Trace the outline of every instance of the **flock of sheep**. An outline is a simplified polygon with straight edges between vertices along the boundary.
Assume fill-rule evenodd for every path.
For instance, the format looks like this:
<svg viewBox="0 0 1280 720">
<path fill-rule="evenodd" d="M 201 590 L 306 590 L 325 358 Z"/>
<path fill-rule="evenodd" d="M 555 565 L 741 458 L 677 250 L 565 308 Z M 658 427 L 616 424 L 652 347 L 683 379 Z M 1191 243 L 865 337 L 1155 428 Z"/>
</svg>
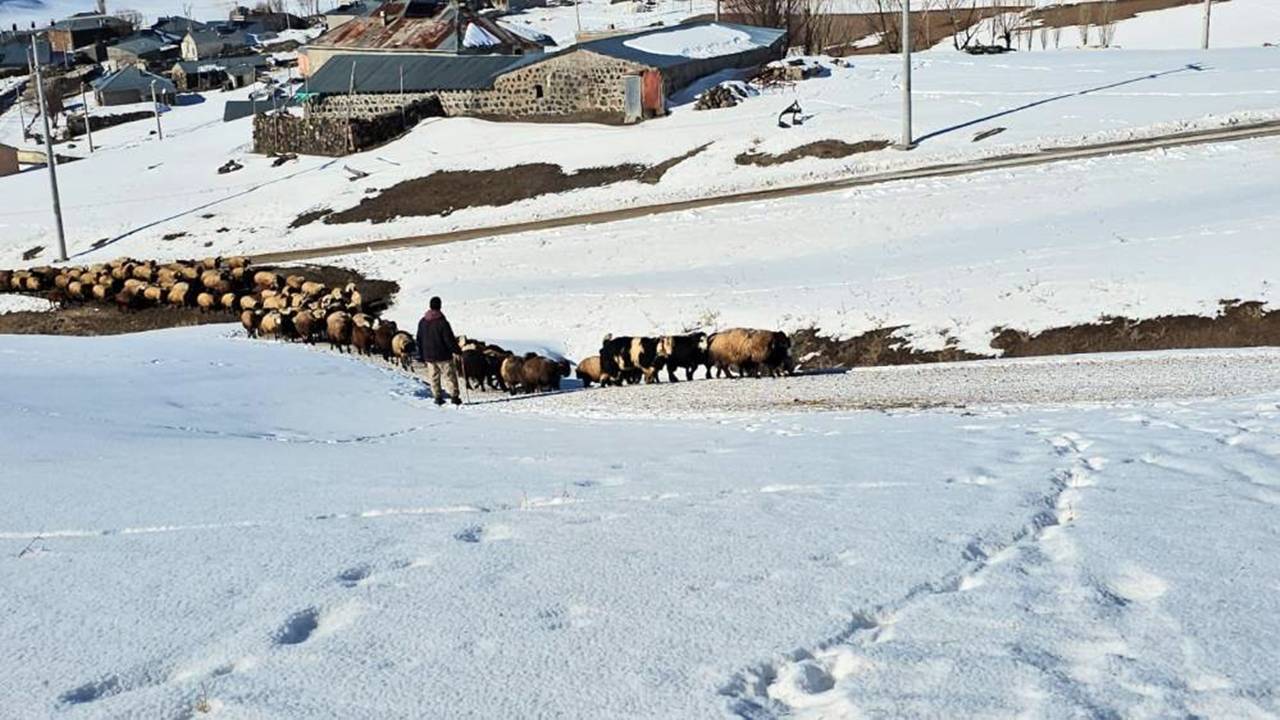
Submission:
<svg viewBox="0 0 1280 720">
<path fill-rule="evenodd" d="M 410 371 L 418 351 L 414 336 L 368 309 L 355 283 L 333 288 L 300 274 L 281 274 L 269 269 L 255 269 L 245 257 L 210 258 L 162 263 L 122 258 L 110 262 L 76 267 L 39 267 L 17 271 L 0 270 L 0 291 L 43 294 L 56 303 L 93 302 L 114 305 L 124 313 L 158 305 L 237 314 L 248 336 L 328 344 L 337 351 L 379 356 Z M 689 381 L 699 367 L 706 367 L 706 376 L 750 376 L 790 374 L 794 369 L 788 336 L 783 332 L 737 328 L 718 332 L 654 337 L 605 337 L 599 354 L 578 362 L 575 374 L 584 387 L 658 382 L 663 368 L 672 383 L 681 369 Z M 467 389 L 492 389 L 512 393 L 557 390 L 573 369 L 567 360 L 532 354 L 518 355 L 498 346 L 460 337 L 459 372 Z"/>
</svg>

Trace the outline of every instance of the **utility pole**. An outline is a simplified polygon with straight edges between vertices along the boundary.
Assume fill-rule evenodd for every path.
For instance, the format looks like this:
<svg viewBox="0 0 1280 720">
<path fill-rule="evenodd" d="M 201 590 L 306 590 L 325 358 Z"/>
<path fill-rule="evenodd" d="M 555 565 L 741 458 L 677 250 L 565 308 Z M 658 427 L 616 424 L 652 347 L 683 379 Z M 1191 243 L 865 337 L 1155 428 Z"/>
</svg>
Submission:
<svg viewBox="0 0 1280 720">
<path fill-rule="evenodd" d="M 579 8 L 581 0 L 574 0 L 575 14 L 577 29 L 577 36 L 574 41 L 580 42 L 581 40 L 582 26 L 580 12 Z"/>
<path fill-rule="evenodd" d="M 900 41 L 903 61 L 902 76 L 902 136 L 899 144 L 895 147 L 900 150 L 912 150 L 915 146 L 913 135 L 912 115 L 911 50 L 911 33 L 910 0 L 902 0 L 902 14 L 900 30 Z"/>
<path fill-rule="evenodd" d="M 721 20 L 721 0 L 716 0 L 715 11 L 715 21 L 718 22 Z"/>
<path fill-rule="evenodd" d="M 1204 5 L 1204 19 L 1202 45 L 1202 49 L 1209 49 L 1210 43 L 1210 26 L 1211 16 L 1212 0 L 1205 0 Z"/>
<path fill-rule="evenodd" d="M 87 99 L 86 87 L 83 82 L 81 91 L 83 115 L 88 143 L 91 154 L 95 152 L 94 142 L 93 142 L 89 110 Z"/>
<path fill-rule="evenodd" d="M 159 107 L 156 95 L 156 81 L 152 80 L 150 86 L 154 112 L 157 126 L 158 140 L 162 141 L 164 137 L 161 123 Z"/>
<path fill-rule="evenodd" d="M 56 157 L 53 146 L 48 115 L 48 105 L 46 101 L 37 44 L 37 36 L 32 34 L 32 63 L 36 79 L 37 91 L 37 97 L 44 130 L 44 142 L 46 153 L 46 166 L 49 172 L 53 210 L 55 217 L 59 249 L 59 261 L 64 261 L 68 259 L 58 188 L 56 170 Z"/>
</svg>

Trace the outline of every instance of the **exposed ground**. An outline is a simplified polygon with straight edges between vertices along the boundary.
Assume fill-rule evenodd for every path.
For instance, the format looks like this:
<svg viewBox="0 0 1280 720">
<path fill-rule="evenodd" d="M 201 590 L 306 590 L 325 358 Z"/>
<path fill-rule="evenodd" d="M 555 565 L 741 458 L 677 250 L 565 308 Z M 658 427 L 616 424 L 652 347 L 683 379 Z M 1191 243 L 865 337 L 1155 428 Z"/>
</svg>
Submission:
<svg viewBox="0 0 1280 720">
<path fill-rule="evenodd" d="M 308 211 L 291 223 L 291 227 L 299 227 L 321 218 L 329 224 L 370 221 L 378 223 L 409 216 L 447 215 L 457 210 L 480 206 L 502 206 L 543 195 L 562 193 L 583 188 L 600 187 L 627 181 L 655 184 L 675 165 L 702 152 L 708 146 L 704 145 L 654 165 L 632 163 L 586 168 L 567 173 L 560 165 L 549 163 L 533 163 L 492 170 L 458 170 L 442 171 L 396 184 L 346 210 L 330 213 L 321 209 Z"/>
<path fill-rule="evenodd" d="M 1005 328 L 994 328 L 991 347 L 1002 352 L 985 355 L 962 350 L 949 340 L 941 350 L 920 350 L 896 333 L 905 327 L 888 327 L 841 339 L 823 336 L 819 329 L 806 329 L 793 333 L 793 356 L 802 360 L 801 369 L 822 369 L 916 364 L 986 359 L 1181 349 L 1261 347 L 1280 346 L 1280 310 L 1267 310 L 1263 302 L 1222 301 L 1222 309 L 1216 316 L 1170 315 L 1138 320 L 1124 317 L 1107 317 L 1098 322 L 1052 328 L 1035 333 Z"/>
<path fill-rule="evenodd" d="M 805 158 L 832 159 L 844 158 L 856 154 L 877 151 L 887 148 L 891 143 L 884 140 L 870 140 L 851 143 L 836 139 L 830 139 L 810 142 L 779 154 L 751 150 L 741 153 L 735 157 L 735 164 L 742 165 L 768 166 L 791 162 Z"/>
</svg>

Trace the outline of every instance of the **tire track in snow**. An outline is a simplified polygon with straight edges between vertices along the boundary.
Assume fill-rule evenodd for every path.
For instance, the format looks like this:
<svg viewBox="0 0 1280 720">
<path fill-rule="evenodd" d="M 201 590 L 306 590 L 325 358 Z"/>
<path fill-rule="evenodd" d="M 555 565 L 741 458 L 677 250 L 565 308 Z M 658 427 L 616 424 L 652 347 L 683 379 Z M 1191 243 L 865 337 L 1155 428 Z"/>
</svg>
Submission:
<svg viewBox="0 0 1280 720">
<path fill-rule="evenodd" d="M 1024 548 L 1042 543 L 1076 520 L 1080 489 L 1094 485 L 1094 473 L 1106 464 L 1103 458 L 1085 458 L 1083 452 L 1091 444 L 1076 433 L 1047 433 L 1045 438 L 1067 462 L 1051 476 L 1049 489 L 1032 504 L 1036 512 L 1002 542 L 993 543 L 977 538 L 962 551 L 963 564 L 940 578 L 915 585 L 898 598 L 853 613 L 848 621 L 834 634 L 813 645 L 792 650 L 779 659 L 757 665 L 735 674 L 719 691 L 728 699 L 730 712 L 745 720 L 777 720 L 814 707 L 821 718 L 832 705 L 844 705 L 834 715 L 857 714 L 852 697 L 857 690 L 849 686 L 870 662 L 854 651 L 892 640 L 894 626 L 912 606 L 938 596 L 974 590 L 984 584 L 984 574 L 996 566 L 1009 562 Z M 1081 701 L 1096 716 L 1106 716 L 1105 710 Z"/>
</svg>

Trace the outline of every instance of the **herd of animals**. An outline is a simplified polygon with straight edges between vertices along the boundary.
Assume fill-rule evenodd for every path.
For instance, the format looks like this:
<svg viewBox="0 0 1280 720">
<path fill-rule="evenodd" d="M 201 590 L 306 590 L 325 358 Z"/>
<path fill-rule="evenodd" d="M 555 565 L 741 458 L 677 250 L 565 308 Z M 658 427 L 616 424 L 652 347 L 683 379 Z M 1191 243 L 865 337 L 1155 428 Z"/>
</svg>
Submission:
<svg viewBox="0 0 1280 720">
<path fill-rule="evenodd" d="M 0 270 L 0 291 L 38 294 L 60 304 L 91 302 L 113 305 L 124 313 L 162 305 L 237 315 L 248 336 L 328 344 L 335 350 L 377 357 L 411 371 L 417 352 L 415 337 L 367 306 L 354 282 L 333 288 L 304 274 L 282 274 L 272 269 L 255 268 L 246 257 L 212 257 L 203 259 L 163 263 L 125 258 L 84 266 Z M 703 332 L 657 337 L 605 336 L 599 354 L 583 359 L 574 369 L 569 361 L 530 353 L 521 355 L 492 344 L 460 336 L 459 372 L 468 390 L 492 389 L 512 393 L 558 390 L 572 371 L 585 387 L 659 382 L 662 371 L 674 383 L 680 370 L 689 381 L 700 367 L 707 376 L 776 376 L 794 372 L 790 340 L 784 332 L 736 328 L 708 334 Z"/>
</svg>

